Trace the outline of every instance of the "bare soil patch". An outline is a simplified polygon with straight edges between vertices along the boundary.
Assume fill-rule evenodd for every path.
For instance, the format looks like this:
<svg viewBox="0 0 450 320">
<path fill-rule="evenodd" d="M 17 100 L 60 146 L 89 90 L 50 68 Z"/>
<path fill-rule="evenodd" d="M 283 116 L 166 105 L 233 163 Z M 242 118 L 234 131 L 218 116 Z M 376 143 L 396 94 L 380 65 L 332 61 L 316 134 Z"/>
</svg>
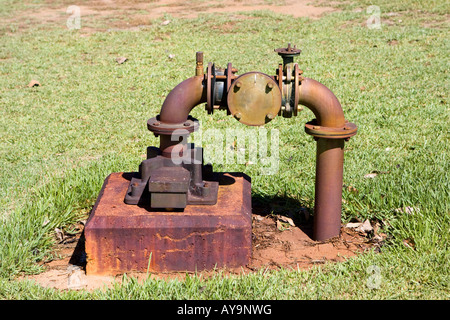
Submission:
<svg viewBox="0 0 450 320">
<path fill-rule="evenodd" d="M 155 19 L 163 18 L 167 15 L 178 18 L 194 18 L 203 13 L 213 13 L 217 14 L 228 13 L 249 12 L 257 10 L 267 10 L 296 17 L 304 17 L 317 18 L 327 12 L 336 11 L 336 8 L 324 6 L 314 6 L 310 4 L 311 0 L 275 0 L 271 1 L 257 0 L 213 0 L 207 1 L 195 0 L 191 1 L 171 0 L 144 1 L 139 0 L 87 0 L 75 4 L 79 9 L 81 26 L 80 31 L 84 33 L 114 29 L 128 29 L 137 30 L 141 27 L 154 23 Z M 15 12 L 14 16 L 2 20 L 4 26 L 16 25 L 21 30 L 51 27 L 67 28 L 67 20 L 75 13 L 67 9 L 74 4 L 72 0 L 48 1 L 43 5 L 30 6 L 28 10 L 21 12 Z"/>
</svg>

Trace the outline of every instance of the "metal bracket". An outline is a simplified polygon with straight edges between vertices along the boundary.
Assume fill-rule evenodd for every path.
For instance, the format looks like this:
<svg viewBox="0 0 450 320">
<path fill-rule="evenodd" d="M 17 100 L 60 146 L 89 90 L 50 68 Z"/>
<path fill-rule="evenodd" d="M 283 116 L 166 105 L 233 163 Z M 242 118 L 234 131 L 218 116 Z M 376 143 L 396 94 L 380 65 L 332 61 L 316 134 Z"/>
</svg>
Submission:
<svg viewBox="0 0 450 320">
<path fill-rule="evenodd" d="M 218 182 L 214 180 L 212 169 L 210 165 L 203 165 L 202 152 L 202 148 L 196 148 L 191 144 L 189 145 L 190 155 L 182 164 L 175 165 L 171 159 L 160 155 L 160 150 L 154 147 L 150 147 L 147 153 L 148 159 L 143 161 L 139 167 L 139 172 L 135 174 L 132 178 L 125 197 L 124 202 L 131 205 L 150 205 L 151 208 L 164 208 L 181 209 L 191 204 L 200 205 L 213 205 L 217 202 L 218 188 Z"/>
</svg>

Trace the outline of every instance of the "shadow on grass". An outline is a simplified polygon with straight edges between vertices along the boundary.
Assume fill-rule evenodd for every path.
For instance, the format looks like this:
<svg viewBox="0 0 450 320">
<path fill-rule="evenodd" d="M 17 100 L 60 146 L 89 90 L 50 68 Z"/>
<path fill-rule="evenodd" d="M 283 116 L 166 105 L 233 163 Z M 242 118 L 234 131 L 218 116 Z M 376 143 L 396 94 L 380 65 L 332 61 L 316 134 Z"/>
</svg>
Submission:
<svg viewBox="0 0 450 320">
<path fill-rule="evenodd" d="M 86 259 L 85 244 L 85 237 L 84 230 L 83 230 L 71 257 L 70 256 L 69 264 L 72 265 L 77 266 L 85 270 L 87 261 Z"/>
<path fill-rule="evenodd" d="M 308 237 L 312 239 L 313 233 L 313 218 L 311 214 L 313 212 L 313 208 L 306 207 L 305 205 L 297 200 L 288 197 L 272 196 L 268 196 L 252 195 L 252 213 L 257 215 L 264 216 L 283 216 L 292 219 L 295 225 L 305 233 Z"/>
</svg>

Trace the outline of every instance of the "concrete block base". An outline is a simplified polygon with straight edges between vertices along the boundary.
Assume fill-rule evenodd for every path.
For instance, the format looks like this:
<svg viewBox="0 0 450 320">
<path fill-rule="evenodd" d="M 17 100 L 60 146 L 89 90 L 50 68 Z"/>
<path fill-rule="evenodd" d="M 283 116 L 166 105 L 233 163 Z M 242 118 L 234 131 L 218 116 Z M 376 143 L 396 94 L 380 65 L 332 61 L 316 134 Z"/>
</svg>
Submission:
<svg viewBox="0 0 450 320">
<path fill-rule="evenodd" d="M 133 173 L 112 173 L 106 179 L 85 227 L 85 248 L 87 257 L 86 274 L 113 275 L 132 271 L 145 272 L 184 271 L 199 271 L 223 267 L 235 268 L 247 265 L 250 261 L 252 252 L 251 187 L 249 176 L 239 173 L 217 173 L 219 182 L 218 200 L 216 205 L 189 205 L 184 210 L 170 211 L 142 206 L 124 204 L 124 198 Z"/>
</svg>

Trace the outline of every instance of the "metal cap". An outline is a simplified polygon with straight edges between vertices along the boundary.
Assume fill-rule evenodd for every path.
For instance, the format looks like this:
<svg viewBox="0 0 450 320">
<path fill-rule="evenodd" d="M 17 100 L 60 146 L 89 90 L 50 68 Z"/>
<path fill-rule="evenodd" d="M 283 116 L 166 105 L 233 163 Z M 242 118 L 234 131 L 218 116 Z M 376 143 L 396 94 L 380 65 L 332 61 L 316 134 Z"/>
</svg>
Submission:
<svg viewBox="0 0 450 320">
<path fill-rule="evenodd" d="M 251 72 L 238 76 L 232 84 L 228 93 L 227 102 L 230 113 L 241 123 L 252 126 L 260 126 L 272 120 L 278 113 L 281 107 L 281 91 L 276 81 L 266 74 L 258 72 Z"/>
<path fill-rule="evenodd" d="M 276 52 L 281 56 L 295 56 L 300 54 L 302 50 L 298 49 L 297 48 L 295 44 L 293 48 L 292 48 L 290 43 L 288 43 L 288 47 L 286 48 L 280 48 L 273 50 Z"/>
</svg>

